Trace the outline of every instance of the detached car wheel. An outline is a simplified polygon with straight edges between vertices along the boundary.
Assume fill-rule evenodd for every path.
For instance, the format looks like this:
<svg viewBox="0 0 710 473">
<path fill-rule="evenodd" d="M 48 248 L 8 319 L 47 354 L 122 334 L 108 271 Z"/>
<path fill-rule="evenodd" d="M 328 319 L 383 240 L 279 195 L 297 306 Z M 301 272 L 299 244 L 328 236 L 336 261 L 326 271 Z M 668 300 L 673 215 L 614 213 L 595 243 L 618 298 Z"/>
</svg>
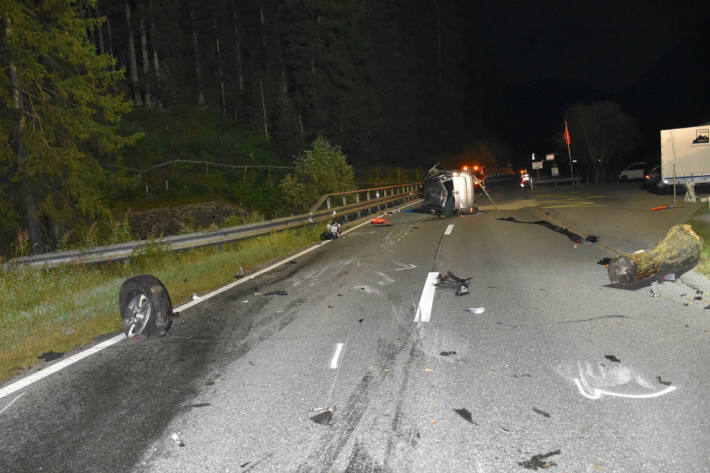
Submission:
<svg viewBox="0 0 710 473">
<path fill-rule="evenodd" d="M 128 338 L 140 335 L 148 337 L 164 335 L 169 329 L 172 323 L 172 305 L 167 290 L 160 280 L 154 276 L 145 274 L 129 278 L 122 285 L 119 292 L 119 308 L 123 323 L 123 330 Z"/>
</svg>

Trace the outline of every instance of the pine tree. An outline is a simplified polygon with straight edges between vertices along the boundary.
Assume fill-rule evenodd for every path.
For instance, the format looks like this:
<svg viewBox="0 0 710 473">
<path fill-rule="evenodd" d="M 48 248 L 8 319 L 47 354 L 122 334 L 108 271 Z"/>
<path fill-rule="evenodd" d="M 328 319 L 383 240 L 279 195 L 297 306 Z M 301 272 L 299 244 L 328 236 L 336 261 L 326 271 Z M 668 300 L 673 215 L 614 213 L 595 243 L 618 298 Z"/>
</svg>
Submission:
<svg viewBox="0 0 710 473">
<path fill-rule="evenodd" d="M 97 27 L 97 18 L 81 19 L 76 0 L 3 0 L 4 14 L 0 45 L 4 71 L 0 76 L 0 147 L 1 199 L 12 202 L 28 228 L 34 252 L 43 251 L 48 241 L 107 214 L 107 206 L 103 196 L 109 184 L 99 162 L 114 157 L 118 149 L 135 141 L 137 136 L 122 136 L 117 132 L 121 115 L 130 110 L 131 104 L 126 98 L 112 92 L 124 74 L 123 70 L 113 70 L 114 59 L 107 55 L 97 54 L 86 32 Z M 94 8 L 95 0 L 87 3 Z"/>
</svg>

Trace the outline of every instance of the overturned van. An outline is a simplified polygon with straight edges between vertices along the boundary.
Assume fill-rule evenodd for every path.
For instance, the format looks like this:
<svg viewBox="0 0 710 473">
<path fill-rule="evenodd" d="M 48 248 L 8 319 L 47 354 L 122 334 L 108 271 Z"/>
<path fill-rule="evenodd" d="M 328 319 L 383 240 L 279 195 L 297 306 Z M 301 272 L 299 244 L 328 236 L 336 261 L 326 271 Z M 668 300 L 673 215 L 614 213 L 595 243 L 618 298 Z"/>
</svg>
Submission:
<svg viewBox="0 0 710 473">
<path fill-rule="evenodd" d="M 423 182 L 422 192 L 423 202 L 417 212 L 448 216 L 458 214 L 471 214 L 477 211 L 475 200 L 474 184 L 476 179 L 469 170 L 438 170 L 435 165 L 427 174 Z"/>
</svg>

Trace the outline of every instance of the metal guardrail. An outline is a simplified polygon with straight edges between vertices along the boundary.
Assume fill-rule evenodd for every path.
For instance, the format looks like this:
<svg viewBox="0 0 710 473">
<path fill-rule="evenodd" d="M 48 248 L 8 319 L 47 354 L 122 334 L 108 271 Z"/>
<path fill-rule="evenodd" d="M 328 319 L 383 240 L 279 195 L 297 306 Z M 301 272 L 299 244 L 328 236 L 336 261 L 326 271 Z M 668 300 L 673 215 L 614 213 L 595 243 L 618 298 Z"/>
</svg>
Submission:
<svg viewBox="0 0 710 473">
<path fill-rule="evenodd" d="M 327 220 L 339 215 L 347 221 L 349 215 L 360 216 L 362 212 L 378 207 L 385 207 L 395 202 L 416 198 L 418 184 L 403 184 L 324 195 L 309 213 L 238 226 L 207 232 L 198 232 L 161 238 L 157 240 L 142 240 L 78 250 L 72 250 L 21 257 L 3 263 L 3 269 L 19 266 L 42 267 L 55 267 L 62 264 L 76 264 L 99 263 L 123 260 L 152 245 L 159 245 L 166 251 L 177 251 L 208 246 L 218 245 L 252 237 Z M 342 195 L 342 206 L 331 207 L 332 199 Z M 348 204 L 346 198 L 354 194 L 356 202 Z M 326 209 L 318 210 L 324 202 L 328 204 Z M 366 199 L 363 203 L 360 199 L 360 194 L 364 194 Z"/>
</svg>

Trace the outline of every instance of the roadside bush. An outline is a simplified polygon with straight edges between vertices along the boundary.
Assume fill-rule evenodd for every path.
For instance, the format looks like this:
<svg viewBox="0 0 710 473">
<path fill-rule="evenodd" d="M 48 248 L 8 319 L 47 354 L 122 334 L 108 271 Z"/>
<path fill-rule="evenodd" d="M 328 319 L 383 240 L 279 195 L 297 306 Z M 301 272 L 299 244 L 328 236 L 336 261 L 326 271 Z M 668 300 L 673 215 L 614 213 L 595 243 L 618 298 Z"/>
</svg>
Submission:
<svg viewBox="0 0 710 473">
<path fill-rule="evenodd" d="M 297 212 L 306 211 L 323 194 L 346 191 L 354 189 L 354 173 L 352 167 L 347 162 L 346 157 L 339 146 L 330 144 L 324 137 L 318 137 L 313 142 L 310 149 L 303 152 L 295 161 L 295 172 L 282 180 L 280 185 L 287 203 L 291 210 Z"/>
</svg>

